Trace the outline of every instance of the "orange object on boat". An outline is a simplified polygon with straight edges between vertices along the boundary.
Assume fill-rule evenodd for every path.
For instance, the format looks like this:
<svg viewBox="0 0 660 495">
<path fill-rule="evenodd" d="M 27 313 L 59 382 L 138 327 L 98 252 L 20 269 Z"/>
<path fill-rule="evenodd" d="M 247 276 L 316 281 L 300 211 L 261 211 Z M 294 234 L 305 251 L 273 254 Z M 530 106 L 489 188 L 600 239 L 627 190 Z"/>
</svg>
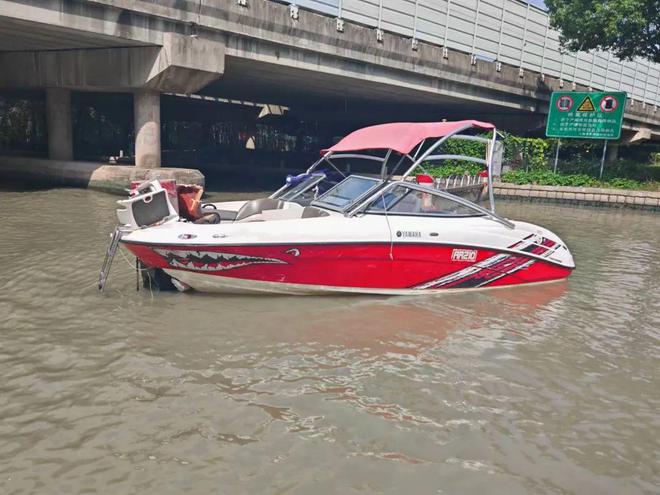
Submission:
<svg viewBox="0 0 660 495">
<path fill-rule="evenodd" d="M 201 205 L 201 201 L 204 190 L 203 187 L 196 185 L 177 185 L 177 191 L 179 214 L 180 216 L 190 221 L 195 221 L 202 217 Z"/>
</svg>

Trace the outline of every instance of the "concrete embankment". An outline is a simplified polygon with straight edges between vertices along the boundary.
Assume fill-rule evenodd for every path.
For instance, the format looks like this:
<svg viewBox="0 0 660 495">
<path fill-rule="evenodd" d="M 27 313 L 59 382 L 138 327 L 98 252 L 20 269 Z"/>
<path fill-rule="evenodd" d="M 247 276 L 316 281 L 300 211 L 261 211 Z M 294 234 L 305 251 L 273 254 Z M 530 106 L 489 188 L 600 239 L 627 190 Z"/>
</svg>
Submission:
<svg viewBox="0 0 660 495">
<path fill-rule="evenodd" d="M 18 183 L 41 186 L 67 186 L 82 187 L 111 193 L 124 195 L 131 182 L 154 179 L 174 179 L 179 183 L 204 185 L 205 181 L 204 175 L 196 169 L 180 168 L 141 168 L 133 166 L 110 165 L 101 163 L 77 161 L 66 161 L 39 159 L 28 157 L 6 157 L 0 156 L 0 180 L 7 183 Z"/>
<path fill-rule="evenodd" d="M 497 198 L 521 199 L 526 200 L 594 206 L 619 207 L 660 211 L 660 192 L 632 190 L 558 186 L 545 186 L 529 184 L 524 185 L 496 182 L 494 186 L 494 193 Z"/>
</svg>

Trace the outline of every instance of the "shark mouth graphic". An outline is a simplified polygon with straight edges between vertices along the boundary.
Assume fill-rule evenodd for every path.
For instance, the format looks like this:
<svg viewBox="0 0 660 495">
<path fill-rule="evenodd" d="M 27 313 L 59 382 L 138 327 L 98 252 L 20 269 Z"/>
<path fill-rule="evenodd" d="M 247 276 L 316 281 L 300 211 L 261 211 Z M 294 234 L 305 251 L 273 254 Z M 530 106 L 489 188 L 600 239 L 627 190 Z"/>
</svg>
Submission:
<svg viewBox="0 0 660 495">
<path fill-rule="evenodd" d="M 179 268 L 198 271 L 218 271 L 229 270 L 251 265 L 262 264 L 287 264 L 287 262 L 279 259 L 230 253 L 206 251 L 173 250 L 163 249 L 153 249 L 156 253 L 166 258 L 169 265 L 174 268 Z"/>
</svg>

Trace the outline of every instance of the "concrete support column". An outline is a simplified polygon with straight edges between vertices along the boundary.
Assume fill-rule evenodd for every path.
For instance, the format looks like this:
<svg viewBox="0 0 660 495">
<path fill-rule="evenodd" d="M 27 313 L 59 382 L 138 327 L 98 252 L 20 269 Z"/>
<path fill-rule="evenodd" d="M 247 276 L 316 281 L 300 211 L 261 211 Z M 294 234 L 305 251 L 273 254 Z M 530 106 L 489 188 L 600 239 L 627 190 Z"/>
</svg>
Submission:
<svg viewBox="0 0 660 495">
<path fill-rule="evenodd" d="M 619 145 L 618 143 L 608 143 L 608 146 L 606 156 L 606 162 L 610 163 L 614 162 L 618 159 Z"/>
<path fill-rule="evenodd" d="M 160 111 L 160 93 L 152 90 L 139 90 L 134 93 L 134 115 L 135 137 L 135 166 L 141 168 L 156 168 L 161 166 Z"/>
<path fill-rule="evenodd" d="M 73 159 L 73 134 L 72 123 L 71 94 L 70 90 L 59 88 L 48 88 L 46 96 L 46 106 L 49 158 L 55 160 L 69 161 Z"/>
</svg>

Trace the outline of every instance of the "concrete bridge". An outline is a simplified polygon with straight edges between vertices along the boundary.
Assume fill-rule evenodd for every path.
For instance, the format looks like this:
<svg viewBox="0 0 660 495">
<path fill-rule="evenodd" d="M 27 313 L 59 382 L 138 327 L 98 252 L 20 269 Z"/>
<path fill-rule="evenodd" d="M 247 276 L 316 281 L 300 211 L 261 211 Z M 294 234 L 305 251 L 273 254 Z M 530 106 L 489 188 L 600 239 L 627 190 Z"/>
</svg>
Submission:
<svg viewBox="0 0 660 495">
<path fill-rule="evenodd" d="M 472 50 L 461 50 L 467 42 L 450 44 L 452 19 L 445 18 L 444 43 L 435 43 L 436 37 L 416 33 L 424 20 L 420 15 L 424 0 L 384 0 L 380 0 L 377 24 L 360 7 L 360 1 L 346 2 L 346 10 L 335 12 L 337 0 L 299 2 L 310 9 L 269 0 L 0 0 L 0 90 L 42 89 L 47 92 L 49 157 L 60 161 L 73 159 L 70 91 L 129 92 L 134 94 L 135 158 L 137 167 L 160 167 L 160 95 L 164 93 L 202 94 L 231 99 L 273 103 L 300 108 L 311 116 L 322 113 L 329 118 L 351 119 L 357 123 L 398 119 L 424 120 L 473 117 L 488 120 L 516 132 L 542 129 L 550 92 L 559 88 L 585 90 L 590 86 L 564 73 L 554 75 L 552 70 L 533 71 L 534 65 L 517 63 L 502 48 L 503 35 L 508 29 L 503 12 L 498 52 L 494 59 L 477 54 L 479 21 L 474 24 Z M 656 66 L 648 65 L 632 82 L 632 98 L 626 111 L 623 140 L 660 139 L 659 99 Z M 397 7 L 414 10 L 415 29 L 407 33 L 382 14 Z M 596 89 L 599 70 L 591 69 L 591 86 Z M 624 63 L 619 71 L 620 87 L 626 70 Z M 524 41 L 530 16 L 527 5 Z"/>
</svg>

